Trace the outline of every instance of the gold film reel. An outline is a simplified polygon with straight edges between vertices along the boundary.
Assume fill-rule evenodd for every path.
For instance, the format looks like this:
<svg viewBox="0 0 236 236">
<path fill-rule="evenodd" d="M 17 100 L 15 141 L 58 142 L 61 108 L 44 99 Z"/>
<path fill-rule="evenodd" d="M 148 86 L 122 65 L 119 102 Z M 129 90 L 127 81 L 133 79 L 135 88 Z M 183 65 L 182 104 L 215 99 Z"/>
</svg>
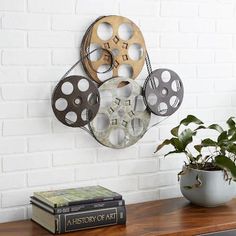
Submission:
<svg viewBox="0 0 236 236">
<path fill-rule="evenodd" d="M 113 78 L 105 82 L 99 87 L 100 99 L 100 106 L 97 114 L 95 118 L 89 123 L 90 129 L 97 141 L 103 145 L 109 147 L 118 149 L 127 147 L 132 145 L 138 141 L 145 133 L 148 127 L 151 115 L 144 103 L 142 93 L 142 88 L 133 80 L 120 77 L 116 77 L 118 78 Z"/>
<path fill-rule="evenodd" d="M 127 71 L 130 78 L 134 79 L 138 76 L 142 69 L 145 61 L 146 51 L 145 41 L 141 32 L 137 25 L 127 18 L 119 16 L 105 16 L 95 21 L 89 28 L 85 34 L 82 41 L 81 48 L 81 57 L 85 56 L 90 50 L 102 48 L 108 50 L 112 54 L 112 58 L 105 50 L 98 50 L 97 58 L 88 57 L 82 62 L 84 69 L 91 78 L 100 84 L 105 81 L 98 75 L 105 72 L 111 63 L 112 59 L 113 67 L 109 74 L 109 78 L 114 77 L 120 76 L 124 76 L 122 70 Z"/>
</svg>

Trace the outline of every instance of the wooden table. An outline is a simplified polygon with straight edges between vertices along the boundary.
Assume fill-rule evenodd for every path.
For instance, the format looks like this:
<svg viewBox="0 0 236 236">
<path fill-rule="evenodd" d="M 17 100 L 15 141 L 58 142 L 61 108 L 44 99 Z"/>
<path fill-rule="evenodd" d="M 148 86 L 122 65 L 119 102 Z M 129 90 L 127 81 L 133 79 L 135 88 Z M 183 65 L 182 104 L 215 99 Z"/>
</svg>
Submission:
<svg viewBox="0 0 236 236">
<path fill-rule="evenodd" d="M 230 202 L 226 205 L 214 208 L 206 208 L 198 207 L 188 203 L 184 198 L 178 198 L 172 199 L 129 205 L 127 207 L 127 226 L 113 226 L 96 229 L 80 231 L 67 234 L 63 234 L 66 236 L 100 236 L 98 235 L 107 236 L 137 236 L 141 235 L 150 236 L 163 235 L 186 236 L 218 231 L 236 228 L 236 199 Z M 0 236 L 48 236 L 53 235 L 35 223 L 30 220 L 26 220 L 24 221 L 19 221 L 0 224 Z"/>
</svg>

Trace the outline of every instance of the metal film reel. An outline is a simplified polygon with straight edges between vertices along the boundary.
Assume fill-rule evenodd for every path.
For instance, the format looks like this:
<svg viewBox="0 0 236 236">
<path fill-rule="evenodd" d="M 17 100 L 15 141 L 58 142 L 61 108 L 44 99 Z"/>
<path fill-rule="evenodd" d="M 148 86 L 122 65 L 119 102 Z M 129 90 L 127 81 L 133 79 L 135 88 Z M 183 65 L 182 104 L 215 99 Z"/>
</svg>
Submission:
<svg viewBox="0 0 236 236">
<path fill-rule="evenodd" d="M 137 142 L 145 133 L 148 127 L 151 115 L 147 109 L 144 103 L 142 93 L 142 89 L 134 80 L 121 77 L 116 77 L 118 78 L 113 78 L 103 83 L 99 88 L 100 95 L 101 99 L 101 103 L 97 115 L 93 121 L 89 123 L 89 127 L 97 141 L 106 146 L 109 147 L 118 149 L 127 147 Z"/>
<path fill-rule="evenodd" d="M 95 84 L 91 80 L 81 76 L 69 76 L 59 81 L 59 82 L 55 88 L 52 95 L 52 108 L 55 115 L 59 121 L 68 126 L 73 127 L 81 127 L 89 123 L 96 115 L 99 108 L 100 98 L 98 90 Z"/>
<path fill-rule="evenodd" d="M 169 69 L 156 69 L 149 75 L 144 84 L 144 94 L 145 102 L 150 111 L 155 114 L 159 116 L 169 116 L 173 114 L 180 106 L 182 102 L 183 98 L 184 91 L 183 84 L 179 76 L 173 71 Z"/>
<path fill-rule="evenodd" d="M 146 51 L 145 41 L 141 32 L 137 25 L 127 18 L 119 16 L 106 16 L 101 18 L 94 22 L 88 32 L 84 35 L 81 46 L 81 57 L 91 50 L 95 48 L 102 48 L 106 49 L 111 52 L 113 57 L 111 60 L 111 55 L 104 51 L 102 51 L 98 57 L 94 59 L 87 57 L 82 63 L 85 70 L 90 77 L 94 80 L 99 83 L 103 82 L 99 76 L 99 71 L 102 73 L 107 70 L 109 63 L 110 65 L 113 58 L 113 68 L 109 72 L 109 78 L 119 76 L 124 76 L 122 70 L 127 71 L 130 78 L 134 79 L 138 76 L 142 69 L 145 61 Z M 98 32 L 102 31 L 108 34 L 104 36 Z"/>
</svg>

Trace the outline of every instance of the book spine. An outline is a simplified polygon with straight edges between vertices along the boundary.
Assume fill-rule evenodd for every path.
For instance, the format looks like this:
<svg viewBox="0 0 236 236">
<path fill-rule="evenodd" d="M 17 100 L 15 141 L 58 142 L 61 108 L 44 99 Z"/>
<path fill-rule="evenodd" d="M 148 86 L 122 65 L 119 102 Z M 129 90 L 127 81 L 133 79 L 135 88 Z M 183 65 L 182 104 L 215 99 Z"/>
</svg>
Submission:
<svg viewBox="0 0 236 236">
<path fill-rule="evenodd" d="M 97 203 L 100 202 L 107 201 L 122 200 L 122 196 L 120 195 L 116 195 L 118 196 L 106 197 L 91 199 L 81 200 L 72 202 L 68 202 L 68 204 L 69 206 L 81 204 Z M 56 205 L 58 206 L 53 206 L 56 207 L 63 207 L 59 205 L 60 206 Z"/>
<path fill-rule="evenodd" d="M 102 208 L 108 208 L 121 206 L 125 205 L 125 204 L 124 200 L 116 200 L 114 201 L 110 201 L 100 202 L 88 204 L 75 205 L 71 206 L 56 208 L 54 210 L 54 214 L 63 214 L 68 213 L 81 211 L 85 211 L 97 209 Z"/>
<path fill-rule="evenodd" d="M 60 234 L 63 233 L 75 231 L 92 228 L 102 227 L 111 225 L 124 224 L 126 223 L 126 211 L 125 206 L 120 206 L 118 207 L 106 208 L 89 211 L 86 211 L 66 214 L 62 214 L 56 215 L 58 222 L 56 226 L 56 233 Z"/>
</svg>

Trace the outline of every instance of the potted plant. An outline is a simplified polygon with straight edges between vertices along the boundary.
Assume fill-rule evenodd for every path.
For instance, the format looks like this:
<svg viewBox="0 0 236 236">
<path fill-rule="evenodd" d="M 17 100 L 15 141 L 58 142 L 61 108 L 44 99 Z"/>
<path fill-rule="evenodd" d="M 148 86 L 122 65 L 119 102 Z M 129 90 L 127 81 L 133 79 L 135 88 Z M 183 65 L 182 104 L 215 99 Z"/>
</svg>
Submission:
<svg viewBox="0 0 236 236">
<path fill-rule="evenodd" d="M 165 156 L 176 153 L 182 153 L 186 155 L 187 160 L 184 164 L 182 171 L 178 175 L 180 182 L 180 188 L 182 193 L 187 199 L 193 203 L 201 206 L 210 207 L 221 205 L 232 199 L 235 195 L 236 185 L 234 181 L 236 181 L 236 124 L 233 117 L 229 118 L 226 123 L 228 128 L 225 131 L 219 124 L 214 124 L 207 126 L 200 120 L 196 117 L 192 115 L 189 115 L 181 121 L 179 125 L 171 130 L 172 137 L 163 141 L 157 148 L 155 152 L 157 152 L 166 145 L 171 145 L 174 149 L 165 155 Z M 202 129 L 208 129 L 215 130 L 217 134 L 215 140 L 208 137 L 201 140 L 200 143 L 194 145 L 195 137 Z"/>
</svg>

